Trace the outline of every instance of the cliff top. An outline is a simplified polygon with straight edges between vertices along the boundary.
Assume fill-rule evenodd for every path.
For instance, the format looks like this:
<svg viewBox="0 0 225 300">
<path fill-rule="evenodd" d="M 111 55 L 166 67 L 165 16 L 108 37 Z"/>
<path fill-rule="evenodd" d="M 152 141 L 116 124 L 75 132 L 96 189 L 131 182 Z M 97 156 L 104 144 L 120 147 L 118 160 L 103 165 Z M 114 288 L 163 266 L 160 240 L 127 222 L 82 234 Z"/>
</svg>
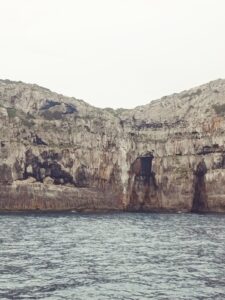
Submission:
<svg viewBox="0 0 225 300">
<path fill-rule="evenodd" d="M 214 114 L 221 115 L 225 110 L 225 79 L 218 79 L 182 92 L 163 97 L 152 101 L 148 105 L 139 106 L 133 109 L 119 109 L 115 110 L 110 108 L 101 109 L 90 105 L 84 101 L 71 97 L 67 97 L 53 92 L 46 88 L 33 84 L 29 84 L 18 81 L 11 81 L 7 79 L 5 80 L 0 80 L 0 106 L 7 108 L 12 108 L 20 110 L 31 115 L 43 115 L 52 119 L 58 119 L 62 116 L 70 116 L 75 114 L 83 117 L 91 115 L 95 116 L 99 115 L 103 118 L 119 118 L 125 121 L 131 119 L 137 122 L 169 122 L 184 119 L 186 120 L 193 119 L 195 116 L 199 118 Z"/>
</svg>

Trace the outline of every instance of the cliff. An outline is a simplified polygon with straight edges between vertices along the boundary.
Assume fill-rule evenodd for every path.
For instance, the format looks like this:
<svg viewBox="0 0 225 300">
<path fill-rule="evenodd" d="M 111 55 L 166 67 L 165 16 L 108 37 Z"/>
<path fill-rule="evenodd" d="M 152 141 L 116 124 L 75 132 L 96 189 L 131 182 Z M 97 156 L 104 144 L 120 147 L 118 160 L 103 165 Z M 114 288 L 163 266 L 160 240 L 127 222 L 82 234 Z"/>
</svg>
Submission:
<svg viewBox="0 0 225 300">
<path fill-rule="evenodd" d="M 217 80 L 190 90 L 168 96 L 131 110 L 119 110 L 95 108 L 80 100 L 57 94 L 39 86 L 6 80 L 0 80 L 0 210 L 66 210 L 89 211 L 121 210 L 134 211 L 166 211 L 225 212 L 225 80 Z"/>
</svg>

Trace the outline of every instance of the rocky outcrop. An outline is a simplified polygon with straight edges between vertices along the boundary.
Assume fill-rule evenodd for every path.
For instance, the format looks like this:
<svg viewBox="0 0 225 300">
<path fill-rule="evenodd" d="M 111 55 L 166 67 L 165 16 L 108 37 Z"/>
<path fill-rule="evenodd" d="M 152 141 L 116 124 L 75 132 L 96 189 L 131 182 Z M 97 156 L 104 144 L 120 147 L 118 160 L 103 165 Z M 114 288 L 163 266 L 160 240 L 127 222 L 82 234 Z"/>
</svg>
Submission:
<svg viewBox="0 0 225 300">
<path fill-rule="evenodd" d="M 130 110 L 121 109 L 117 110 L 95 108 L 80 100 L 59 95 L 39 86 L 6 80 L 0 80 L 0 210 L 56 210 L 101 211 L 113 210 L 140 211 L 225 212 L 225 80 L 217 80 L 196 88 L 153 101 L 146 105 Z"/>
</svg>

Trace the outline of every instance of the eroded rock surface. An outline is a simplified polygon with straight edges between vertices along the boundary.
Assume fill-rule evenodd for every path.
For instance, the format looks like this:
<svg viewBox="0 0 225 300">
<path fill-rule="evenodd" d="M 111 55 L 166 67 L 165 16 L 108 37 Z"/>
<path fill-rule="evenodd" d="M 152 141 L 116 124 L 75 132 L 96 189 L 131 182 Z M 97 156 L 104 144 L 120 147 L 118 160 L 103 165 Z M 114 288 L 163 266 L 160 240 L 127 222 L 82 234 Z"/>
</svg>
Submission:
<svg viewBox="0 0 225 300">
<path fill-rule="evenodd" d="M 29 209 L 94 211 L 99 210 L 159 211 L 225 212 L 225 80 L 217 80 L 196 88 L 153 101 L 146 105 L 130 110 L 119 109 L 119 110 L 95 108 L 80 100 L 59 95 L 39 86 L 6 80 L 0 80 L 0 210 L 24 210 Z"/>
</svg>

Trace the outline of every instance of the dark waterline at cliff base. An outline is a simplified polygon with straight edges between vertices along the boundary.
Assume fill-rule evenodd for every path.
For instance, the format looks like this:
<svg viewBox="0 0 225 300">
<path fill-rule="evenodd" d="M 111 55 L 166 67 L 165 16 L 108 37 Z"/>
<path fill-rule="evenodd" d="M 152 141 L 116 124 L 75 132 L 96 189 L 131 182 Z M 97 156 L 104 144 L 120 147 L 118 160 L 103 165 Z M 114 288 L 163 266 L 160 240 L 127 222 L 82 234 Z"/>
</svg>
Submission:
<svg viewBox="0 0 225 300">
<path fill-rule="evenodd" d="M 179 214 L 186 215 L 210 215 L 215 216 L 224 215 L 224 219 L 225 217 L 225 213 L 223 212 L 210 212 L 186 211 L 188 212 L 171 210 L 172 211 L 166 210 L 154 210 L 146 212 L 147 211 L 141 211 L 141 210 L 137 212 L 135 211 L 117 210 L 94 210 L 96 211 L 88 210 L 83 210 L 79 211 L 73 210 L 41 210 L 37 209 L 35 210 L 0 210 L 0 217 L 3 216 L 9 216 L 13 215 L 18 216 L 35 217 L 33 216 L 42 217 L 50 216 L 56 217 L 73 215 L 82 216 L 87 216 L 116 215 L 126 214 L 130 215 L 134 214 L 135 215 L 150 215 L 150 216 L 159 214 L 160 215 L 181 215 Z"/>
<path fill-rule="evenodd" d="M 148 299 L 225 299 L 225 236 L 224 231 L 225 215 L 169 214 L 140 214 L 134 213 L 118 214 L 114 213 L 108 214 L 47 213 L 0 213 L 0 299 L 97 299 L 127 299 L 131 300 Z"/>
</svg>

